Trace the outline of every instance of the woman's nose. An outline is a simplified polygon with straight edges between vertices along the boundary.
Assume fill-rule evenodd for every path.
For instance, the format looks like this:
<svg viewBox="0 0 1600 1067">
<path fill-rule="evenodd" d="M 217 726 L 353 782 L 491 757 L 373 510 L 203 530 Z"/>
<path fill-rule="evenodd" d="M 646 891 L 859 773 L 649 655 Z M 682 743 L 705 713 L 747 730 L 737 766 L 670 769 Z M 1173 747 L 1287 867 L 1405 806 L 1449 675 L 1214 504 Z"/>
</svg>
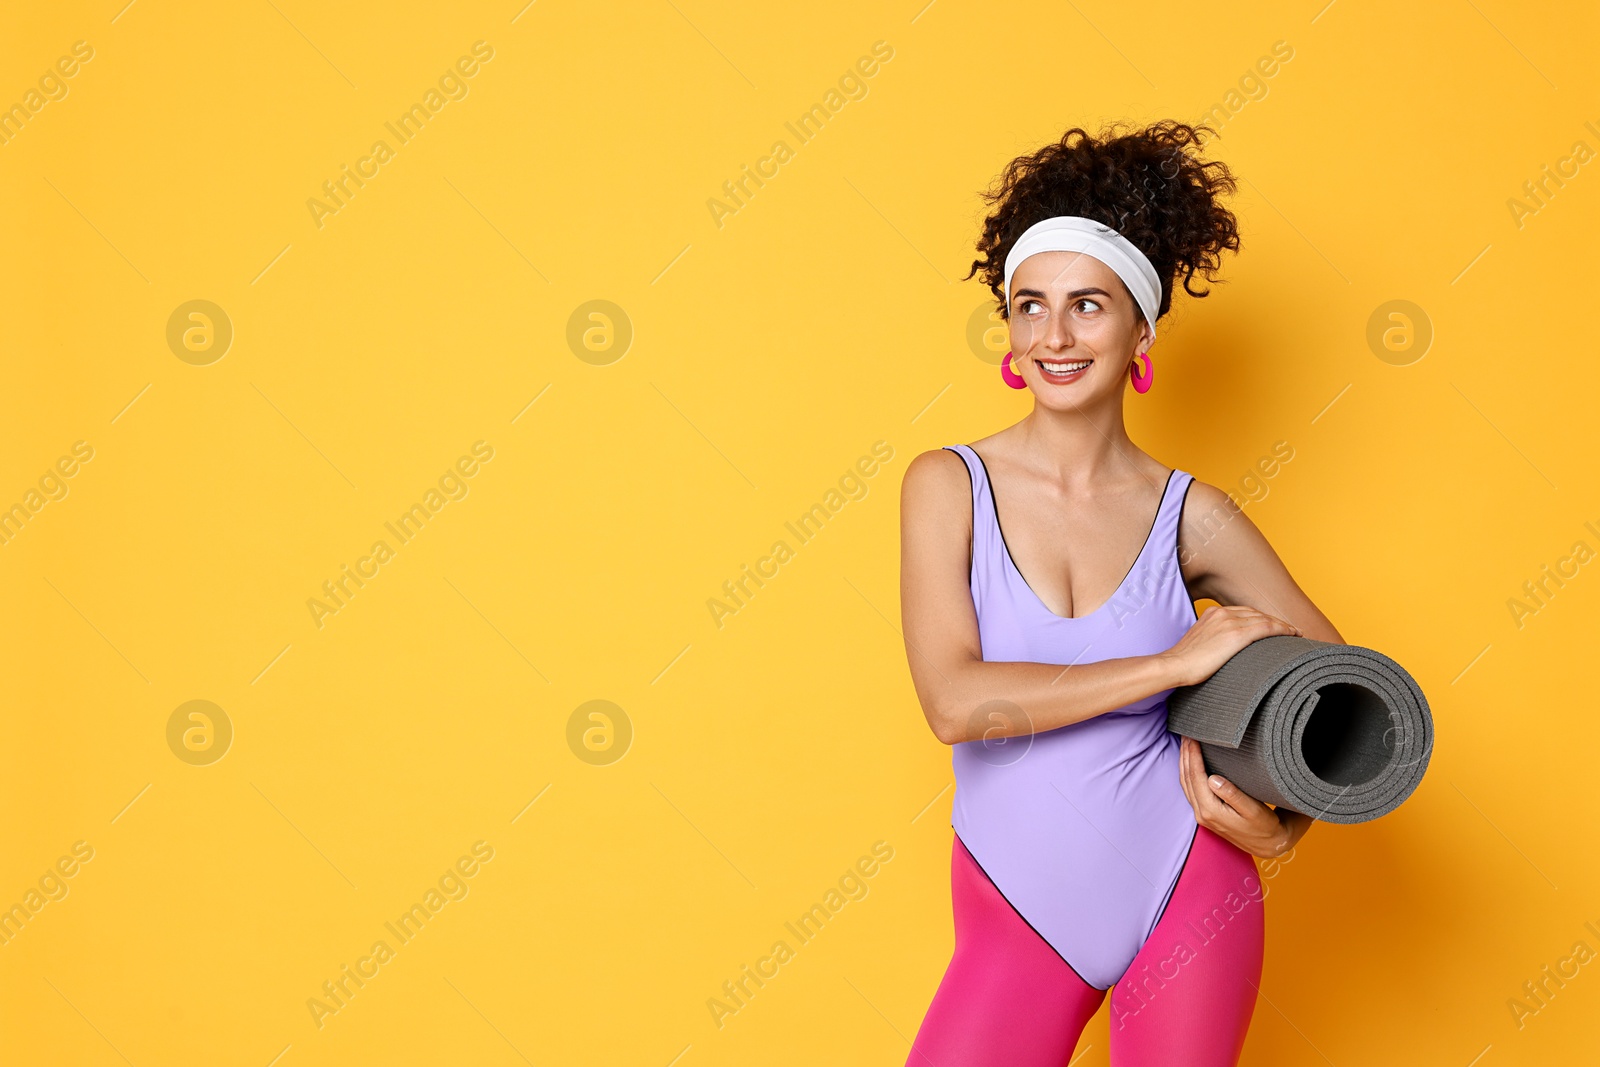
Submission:
<svg viewBox="0 0 1600 1067">
<path fill-rule="evenodd" d="M 1013 322 L 1010 337 L 1012 351 L 1025 352 L 1037 346 L 1042 346 L 1052 350 L 1059 350 L 1073 347 L 1075 342 L 1070 319 L 1065 315 L 1049 314 L 1041 320 L 1026 322 Z"/>
<path fill-rule="evenodd" d="M 1070 323 L 1067 317 L 1063 315 L 1052 315 L 1049 319 L 1042 339 L 1049 348 L 1056 349 L 1067 348 L 1072 346 L 1074 342 Z"/>
</svg>

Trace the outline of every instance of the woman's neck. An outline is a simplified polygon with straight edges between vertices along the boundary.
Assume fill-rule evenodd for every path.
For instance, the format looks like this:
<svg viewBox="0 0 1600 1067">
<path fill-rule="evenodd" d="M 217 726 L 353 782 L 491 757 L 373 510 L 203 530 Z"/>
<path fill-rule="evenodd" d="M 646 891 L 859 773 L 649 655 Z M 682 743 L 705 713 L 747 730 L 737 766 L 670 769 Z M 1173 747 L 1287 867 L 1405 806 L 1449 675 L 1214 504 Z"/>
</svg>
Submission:
<svg viewBox="0 0 1600 1067">
<path fill-rule="evenodd" d="M 1127 434 L 1119 398 L 1115 404 L 1107 404 L 1097 408 L 1076 408 L 1060 412 L 1036 403 L 1030 414 L 1017 424 L 1018 442 L 1029 464 L 1066 487 L 1083 487 L 1136 477 L 1148 477 L 1144 467 L 1148 460 Z"/>
</svg>

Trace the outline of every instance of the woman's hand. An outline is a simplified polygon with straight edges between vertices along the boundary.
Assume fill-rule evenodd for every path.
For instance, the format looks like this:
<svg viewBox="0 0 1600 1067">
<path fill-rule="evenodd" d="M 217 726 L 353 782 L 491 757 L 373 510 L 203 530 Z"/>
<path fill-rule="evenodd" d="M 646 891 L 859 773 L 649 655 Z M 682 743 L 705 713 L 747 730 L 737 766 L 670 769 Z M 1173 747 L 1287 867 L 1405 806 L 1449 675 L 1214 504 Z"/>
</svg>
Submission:
<svg viewBox="0 0 1600 1067">
<path fill-rule="evenodd" d="M 1301 629 L 1285 620 L 1242 605 L 1212 607 L 1163 655 L 1170 657 L 1178 685 L 1194 685 L 1208 679 L 1227 661 L 1251 643 L 1265 637 L 1281 635 L 1301 636 Z"/>
<path fill-rule="evenodd" d="M 1313 820 L 1308 816 L 1285 809 L 1274 809 L 1248 796 L 1221 776 L 1207 776 L 1199 743 L 1192 738 L 1182 737 L 1180 745 L 1180 782 L 1200 824 L 1245 851 L 1262 858 L 1275 858 L 1287 851 L 1303 836 Z"/>
</svg>

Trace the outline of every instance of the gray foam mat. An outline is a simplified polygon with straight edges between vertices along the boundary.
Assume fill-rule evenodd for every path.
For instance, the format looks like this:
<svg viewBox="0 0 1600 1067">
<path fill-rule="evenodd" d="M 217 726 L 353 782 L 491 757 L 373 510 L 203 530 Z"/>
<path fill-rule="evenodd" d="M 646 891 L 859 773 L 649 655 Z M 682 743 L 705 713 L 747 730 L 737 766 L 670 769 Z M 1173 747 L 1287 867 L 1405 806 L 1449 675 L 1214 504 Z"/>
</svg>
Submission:
<svg viewBox="0 0 1600 1067">
<path fill-rule="evenodd" d="M 1381 817 L 1398 807 L 1419 785 L 1433 751 L 1433 722 L 1428 704 L 1418 684 L 1398 663 L 1369 648 L 1276 635 L 1251 643 L 1202 684 L 1175 689 L 1168 698 L 1168 729 L 1200 741 L 1208 773 L 1220 774 L 1256 799 L 1336 823 L 1360 823 Z"/>
</svg>

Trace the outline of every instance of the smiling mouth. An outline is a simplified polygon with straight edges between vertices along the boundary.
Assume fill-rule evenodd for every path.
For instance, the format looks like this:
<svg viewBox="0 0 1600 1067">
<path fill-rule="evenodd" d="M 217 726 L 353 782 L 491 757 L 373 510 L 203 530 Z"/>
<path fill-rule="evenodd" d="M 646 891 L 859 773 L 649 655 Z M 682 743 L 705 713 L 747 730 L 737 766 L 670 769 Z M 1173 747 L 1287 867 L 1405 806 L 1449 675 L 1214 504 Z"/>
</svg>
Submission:
<svg viewBox="0 0 1600 1067">
<path fill-rule="evenodd" d="M 1070 377 L 1088 369 L 1092 365 L 1093 360 L 1084 360 L 1064 362 L 1048 362 L 1036 359 L 1036 364 L 1044 374 L 1054 377 Z"/>
</svg>

